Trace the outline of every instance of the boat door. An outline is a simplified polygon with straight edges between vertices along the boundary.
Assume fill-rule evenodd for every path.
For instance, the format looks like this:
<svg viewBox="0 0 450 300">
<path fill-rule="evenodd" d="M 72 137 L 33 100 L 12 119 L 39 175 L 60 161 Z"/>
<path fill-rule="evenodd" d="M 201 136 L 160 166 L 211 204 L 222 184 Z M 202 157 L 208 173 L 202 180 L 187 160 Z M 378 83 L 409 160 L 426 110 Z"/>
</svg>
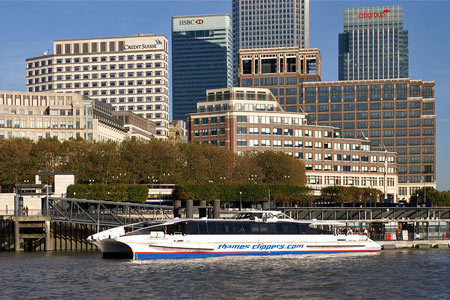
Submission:
<svg viewBox="0 0 450 300">
<path fill-rule="evenodd" d="M 184 242 L 184 237 L 183 233 L 179 232 L 174 232 L 173 237 L 173 241 L 176 242 Z"/>
</svg>

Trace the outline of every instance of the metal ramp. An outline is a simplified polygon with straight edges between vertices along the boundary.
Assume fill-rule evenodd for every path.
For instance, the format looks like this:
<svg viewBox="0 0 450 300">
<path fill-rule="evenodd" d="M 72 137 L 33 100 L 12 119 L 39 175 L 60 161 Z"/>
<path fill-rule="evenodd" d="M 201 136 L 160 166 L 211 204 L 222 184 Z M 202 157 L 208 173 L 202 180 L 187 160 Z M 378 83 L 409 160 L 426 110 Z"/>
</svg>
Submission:
<svg viewBox="0 0 450 300">
<path fill-rule="evenodd" d="M 155 221 L 170 218 L 173 208 L 169 206 L 142 204 L 136 203 L 78 199 L 70 198 L 48 197 L 47 208 L 44 213 L 51 217 L 52 221 L 56 221 L 83 224 L 90 224 L 100 226 L 105 226 L 109 227 L 126 225 L 148 220 Z"/>
</svg>

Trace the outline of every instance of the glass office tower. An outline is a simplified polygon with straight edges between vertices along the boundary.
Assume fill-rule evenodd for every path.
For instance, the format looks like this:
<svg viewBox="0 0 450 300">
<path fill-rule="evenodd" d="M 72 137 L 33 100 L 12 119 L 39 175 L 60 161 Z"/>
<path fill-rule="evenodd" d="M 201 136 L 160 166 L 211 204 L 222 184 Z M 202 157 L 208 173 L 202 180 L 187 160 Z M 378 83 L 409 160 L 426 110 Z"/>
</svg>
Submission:
<svg viewBox="0 0 450 300">
<path fill-rule="evenodd" d="M 210 89 L 228 87 L 232 87 L 232 28 L 230 15 L 226 14 L 220 14 L 216 15 L 208 15 L 177 17 L 172 17 L 172 94 L 173 120 L 186 120 L 186 114 L 196 112 L 196 103 L 205 97 L 206 90 Z"/>
<path fill-rule="evenodd" d="M 403 29 L 403 6 L 382 6 L 380 7 L 356 8 L 348 8 L 344 10 L 344 32 L 339 34 L 339 80 L 359 80 L 382 79 L 405 78 L 409 78 L 408 55 L 408 31 Z"/>
<path fill-rule="evenodd" d="M 237 85 L 238 73 L 238 53 L 240 49 L 266 48 L 277 47 L 290 47 L 295 46 L 301 48 L 309 48 L 309 0 L 233 0 L 233 42 L 234 48 L 233 52 L 234 64 L 234 84 Z"/>
</svg>

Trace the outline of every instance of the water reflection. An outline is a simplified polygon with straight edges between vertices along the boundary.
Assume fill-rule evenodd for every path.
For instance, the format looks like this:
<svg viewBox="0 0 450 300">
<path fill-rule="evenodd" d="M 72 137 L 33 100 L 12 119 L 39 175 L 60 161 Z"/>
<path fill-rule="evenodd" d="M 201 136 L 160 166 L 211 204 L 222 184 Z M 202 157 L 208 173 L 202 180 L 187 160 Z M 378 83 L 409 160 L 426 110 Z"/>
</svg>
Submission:
<svg viewBox="0 0 450 300">
<path fill-rule="evenodd" d="M 135 261 L 131 260 L 102 260 L 99 253 L 0 253 L 0 263 L 3 271 L 0 276 L 1 299 L 150 299 L 281 299 L 404 299 L 409 298 L 448 299 L 450 271 L 450 250 L 397 250 L 373 254 L 305 255 L 262 257 L 232 257 L 180 260 Z"/>
</svg>

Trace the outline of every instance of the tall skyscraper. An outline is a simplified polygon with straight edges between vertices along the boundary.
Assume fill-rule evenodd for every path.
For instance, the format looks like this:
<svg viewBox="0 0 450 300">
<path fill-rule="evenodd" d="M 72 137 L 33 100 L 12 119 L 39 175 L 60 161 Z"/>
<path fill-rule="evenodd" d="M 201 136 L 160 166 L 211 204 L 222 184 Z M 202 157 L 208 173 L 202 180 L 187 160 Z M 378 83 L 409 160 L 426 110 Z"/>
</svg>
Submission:
<svg viewBox="0 0 450 300">
<path fill-rule="evenodd" d="M 408 55 L 408 31 L 403 29 L 403 6 L 382 6 L 380 7 L 356 8 L 349 8 L 344 10 L 344 32 L 339 34 L 339 80 L 361 80 L 380 79 L 409 78 Z"/>
<path fill-rule="evenodd" d="M 234 85 L 238 84 L 238 53 L 240 49 L 284 47 L 296 46 L 300 48 L 309 48 L 309 0 L 233 0 L 233 31 Z"/>
<path fill-rule="evenodd" d="M 175 17 L 172 18 L 172 88 L 173 120 L 186 120 L 186 114 L 191 113 L 196 111 L 196 103 L 204 98 L 207 89 L 226 87 L 232 87 L 232 27 L 230 15 L 224 14 L 210 15 Z"/>
<path fill-rule="evenodd" d="M 114 111 L 132 111 L 142 117 L 152 120 L 156 123 L 156 134 L 160 137 L 168 137 L 169 118 L 168 61 L 168 40 L 164 35 L 144 34 L 139 34 L 131 36 L 123 37 L 65 40 L 54 41 L 52 54 L 26 59 L 26 67 L 27 91 L 32 92 L 50 91 L 78 93 L 103 102 L 112 104 Z"/>
</svg>

